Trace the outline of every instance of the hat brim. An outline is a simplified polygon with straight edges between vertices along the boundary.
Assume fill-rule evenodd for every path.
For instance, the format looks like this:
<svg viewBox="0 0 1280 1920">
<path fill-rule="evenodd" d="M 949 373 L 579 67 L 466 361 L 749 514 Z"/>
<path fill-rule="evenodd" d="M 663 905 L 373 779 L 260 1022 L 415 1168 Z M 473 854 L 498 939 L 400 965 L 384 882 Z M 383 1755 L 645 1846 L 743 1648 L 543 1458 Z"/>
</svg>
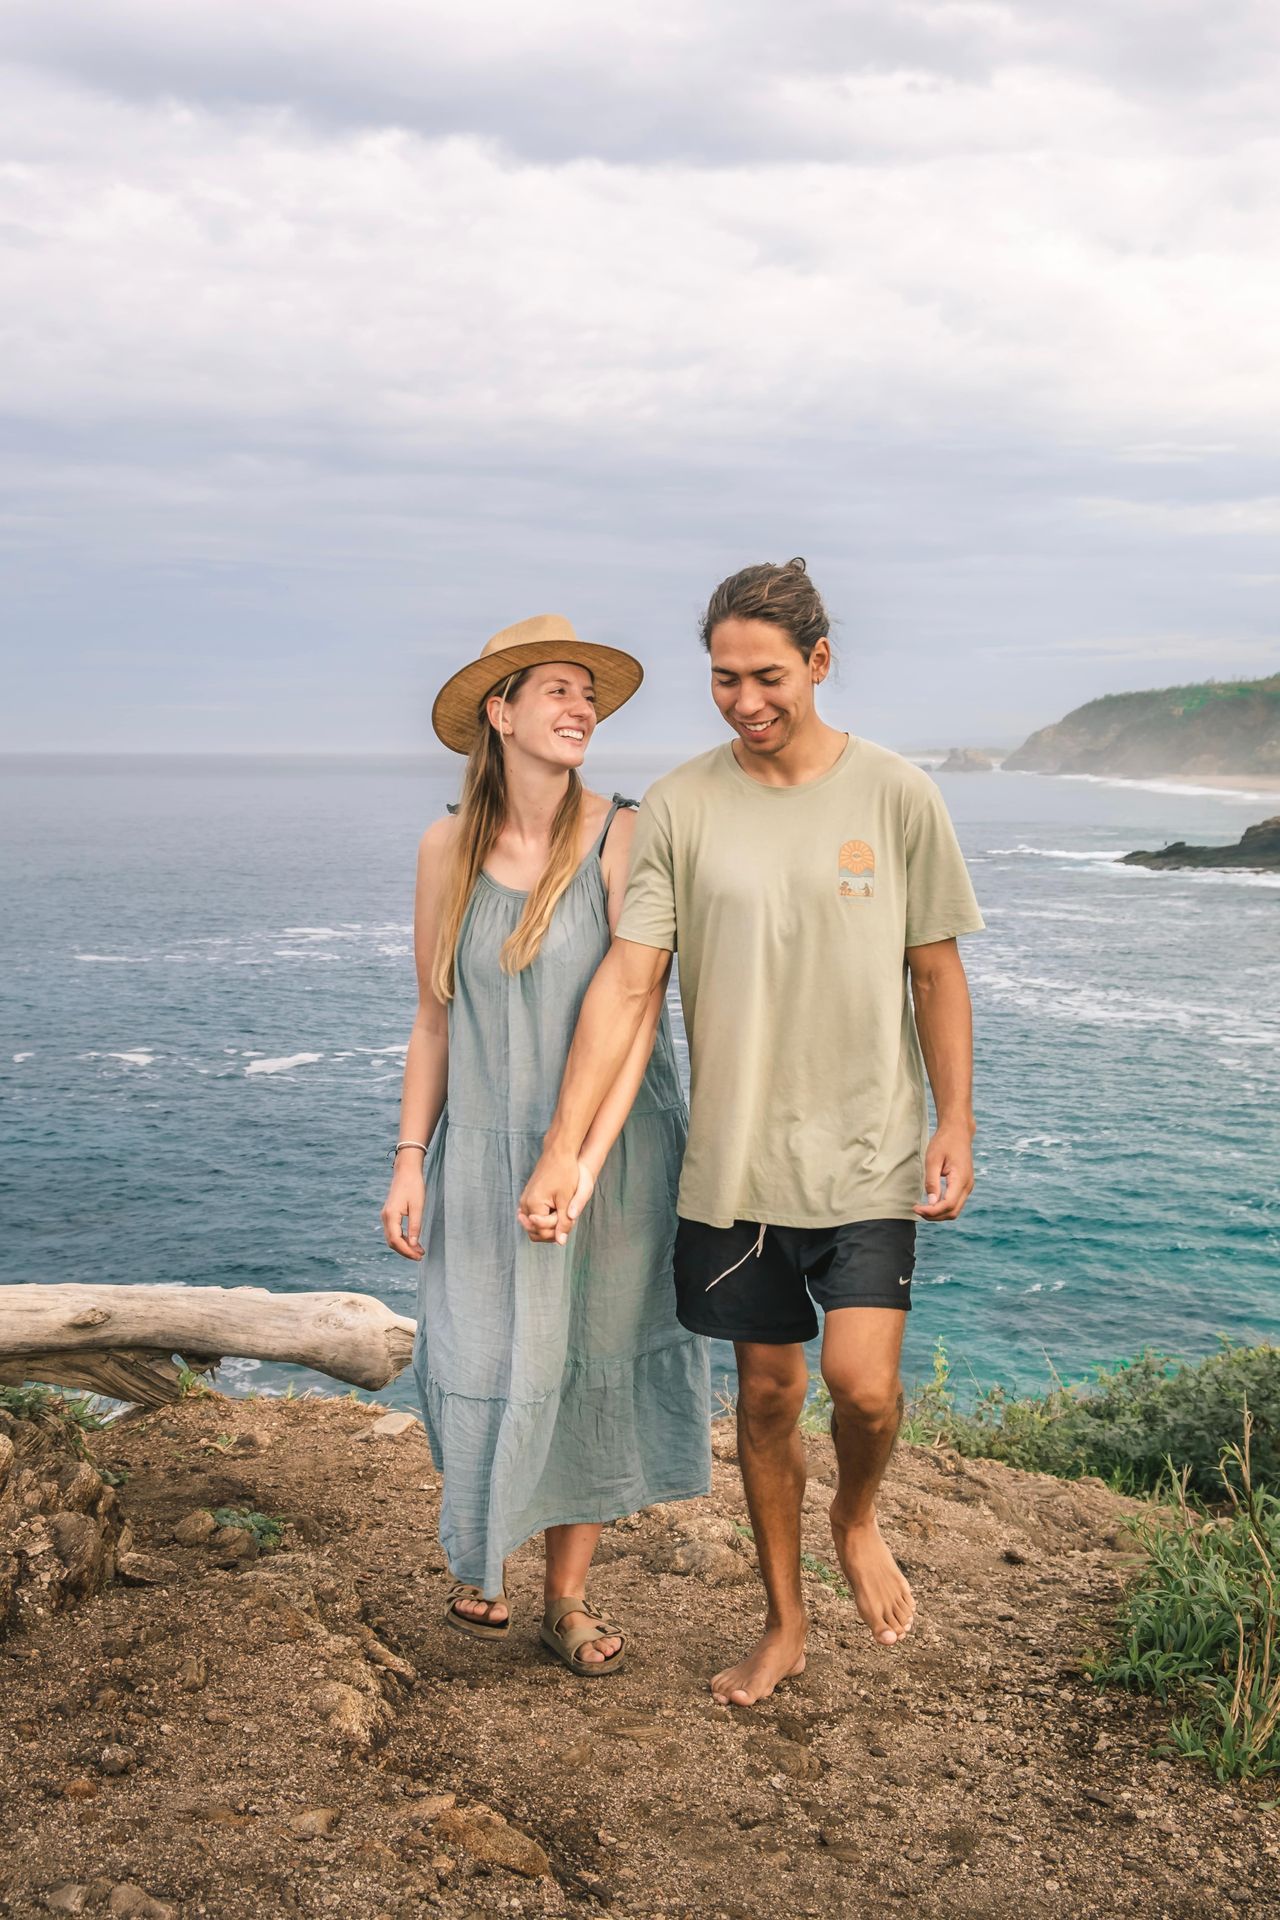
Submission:
<svg viewBox="0 0 1280 1920">
<path fill-rule="evenodd" d="M 480 733 L 480 708 L 487 695 L 500 689 L 509 678 L 530 666 L 556 662 L 580 666 L 592 674 L 597 722 L 607 717 L 628 701 L 643 682 L 643 668 L 635 658 L 619 649 L 564 638 L 518 644 L 473 661 L 450 678 L 437 695 L 432 708 L 432 726 L 438 738 L 454 752 L 470 753 Z"/>
</svg>

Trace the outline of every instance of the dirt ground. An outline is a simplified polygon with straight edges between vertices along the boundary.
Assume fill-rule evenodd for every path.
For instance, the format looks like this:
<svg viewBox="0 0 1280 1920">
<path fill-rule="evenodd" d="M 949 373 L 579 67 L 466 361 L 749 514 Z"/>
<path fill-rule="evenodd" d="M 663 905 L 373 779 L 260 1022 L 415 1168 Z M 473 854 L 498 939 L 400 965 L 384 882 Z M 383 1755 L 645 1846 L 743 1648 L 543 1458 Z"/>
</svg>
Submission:
<svg viewBox="0 0 1280 1920">
<path fill-rule="evenodd" d="M 380 1409 L 342 1400 L 236 1401 L 196 1398 L 94 1437 L 94 1458 L 122 1474 L 132 1579 L 58 1617 L 33 1619 L 0 1646 L 0 1912 L 399 1919 L 431 1909 L 444 1915 L 863 1916 L 915 1914 L 961 1920 L 1280 1913 L 1280 1817 L 1257 1791 L 1219 1788 L 1201 1768 L 1152 1758 L 1165 1723 L 1154 1707 L 1096 1691 L 1080 1674 L 1080 1654 L 1101 1640 L 1130 1546 L 1120 1522 L 1132 1507 L 1095 1483 L 1070 1484 L 908 1446 L 895 1459 L 881 1517 L 920 1600 L 917 1628 L 900 1649 L 877 1648 L 840 1590 L 825 1520 L 835 1462 L 827 1439 L 811 1439 L 805 1563 L 814 1624 L 808 1670 L 754 1710 L 716 1708 L 706 1678 L 753 1640 L 761 1609 L 729 1426 L 717 1427 L 715 1488 L 708 1500 L 651 1510 L 606 1530 L 592 1597 L 632 1632 L 628 1670 L 609 1681 L 576 1681 L 537 1644 L 541 1566 L 530 1548 L 509 1565 L 515 1625 L 507 1642 L 479 1646 L 441 1625 L 445 1574 L 436 1536 L 438 1486 L 421 1429 L 375 1436 Z M 204 1508 L 247 1508 L 286 1521 L 282 1550 L 248 1560 L 242 1536 L 199 1542 Z"/>
</svg>

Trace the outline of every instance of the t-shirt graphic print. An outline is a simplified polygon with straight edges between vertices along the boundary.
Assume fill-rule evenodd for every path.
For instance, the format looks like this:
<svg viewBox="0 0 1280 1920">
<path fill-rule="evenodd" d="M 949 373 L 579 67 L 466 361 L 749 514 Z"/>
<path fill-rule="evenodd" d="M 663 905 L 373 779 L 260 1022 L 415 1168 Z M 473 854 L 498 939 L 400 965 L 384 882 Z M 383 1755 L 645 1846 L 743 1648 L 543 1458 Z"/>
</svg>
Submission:
<svg viewBox="0 0 1280 1920">
<path fill-rule="evenodd" d="M 846 899 L 868 899 L 874 897 L 875 869 L 875 852 L 864 840 L 852 839 L 844 843 L 840 850 L 839 861 L 839 895 Z"/>
</svg>

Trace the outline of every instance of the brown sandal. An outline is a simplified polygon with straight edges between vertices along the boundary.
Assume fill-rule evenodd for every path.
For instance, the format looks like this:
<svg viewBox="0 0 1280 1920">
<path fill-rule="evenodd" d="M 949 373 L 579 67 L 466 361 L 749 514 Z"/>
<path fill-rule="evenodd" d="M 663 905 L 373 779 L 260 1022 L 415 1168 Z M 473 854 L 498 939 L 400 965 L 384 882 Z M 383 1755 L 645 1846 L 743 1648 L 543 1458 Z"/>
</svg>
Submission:
<svg viewBox="0 0 1280 1920">
<path fill-rule="evenodd" d="M 455 1581 L 449 1590 L 444 1618 L 446 1625 L 477 1638 L 489 1640 L 504 1638 L 510 1630 L 510 1610 L 506 1620 L 499 1622 L 466 1616 L 457 1611 L 457 1601 L 464 1599 L 480 1601 L 489 1608 L 500 1602 L 507 1605 L 505 1592 L 489 1600 L 477 1586 Z"/>
<path fill-rule="evenodd" d="M 598 1618 L 581 1595 L 556 1598 L 547 1605 L 540 1631 L 540 1639 L 576 1675 L 583 1678 L 597 1678 L 618 1672 L 625 1663 L 625 1635 L 619 1626 Z M 619 1637 L 624 1644 L 602 1660 L 587 1662 L 577 1657 L 582 1646 L 607 1637 Z M 573 1611 L 590 1615 L 589 1623 L 561 1631 L 561 1621 Z"/>
</svg>

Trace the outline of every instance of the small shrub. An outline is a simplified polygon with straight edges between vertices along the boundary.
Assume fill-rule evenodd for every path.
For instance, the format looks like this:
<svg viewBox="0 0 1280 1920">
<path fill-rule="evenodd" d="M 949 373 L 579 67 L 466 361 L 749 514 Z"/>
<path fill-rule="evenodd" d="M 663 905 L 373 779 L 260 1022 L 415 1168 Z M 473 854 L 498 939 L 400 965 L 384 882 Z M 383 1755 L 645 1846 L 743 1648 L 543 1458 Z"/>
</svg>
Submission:
<svg viewBox="0 0 1280 1920">
<path fill-rule="evenodd" d="M 1252 1471 L 1253 1419 L 1245 1408 L 1242 1440 L 1223 1451 L 1219 1488 L 1228 1498 L 1228 1512 L 1217 1519 L 1195 1509 L 1188 1490 L 1189 1468 L 1172 1477 L 1177 1505 L 1129 1524 L 1147 1558 L 1126 1591 L 1119 1619 L 1119 1642 L 1113 1652 L 1092 1656 L 1087 1665 L 1096 1681 L 1146 1693 L 1182 1709 L 1171 1728 L 1170 1749 L 1206 1763 L 1220 1780 L 1257 1778 L 1280 1772 L 1280 1631 L 1276 1615 L 1280 1554 L 1280 1499 L 1255 1486 Z"/>
<path fill-rule="evenodd" d="M 271 1552 L 279 1546 L 283 1537 L 283 1521 L 252 1510 L 228 1507 L 213 1510 L 213 1518 L 219 1527 L 236 1527 L 246 1529 L 252 1534 L 260 1552 Z"/>
<path fill-rule="evenodd" d="M 1072 1478 L 1095 1474 L 1122 1492 L 1154 1491 L 1165 1482 L 1170 1460 L 1191 1494 L 1205 1502 L 1222 1498 L 1222 1461 L 1248 1404 L 1252 1412 L 1253 1453 L 1251 1469 L 1254 1487 L 1280 1486 L 1280 1349 L 1270 1345 L 1239 1347 L 1224 1342 L 1219 1351 L 1196 1363 L 1183 1363 L 1149 1352 L 1111 1370 L 1099 1369 L 1091 1382 L 1067 1385 L 1057 1380 L 1043 1396 L 1013 1397 L 999 1384 L 978 1389 L 967 1406 L 958 1405 L 949 1359 L 941 1342 L 935 1351 L 933 1378 L 913 1396 L 903 1427 L 904 1439 L 949 1446 L 963 1455 L 996 1459 L 1016 1467 Z"/>
</svg>

